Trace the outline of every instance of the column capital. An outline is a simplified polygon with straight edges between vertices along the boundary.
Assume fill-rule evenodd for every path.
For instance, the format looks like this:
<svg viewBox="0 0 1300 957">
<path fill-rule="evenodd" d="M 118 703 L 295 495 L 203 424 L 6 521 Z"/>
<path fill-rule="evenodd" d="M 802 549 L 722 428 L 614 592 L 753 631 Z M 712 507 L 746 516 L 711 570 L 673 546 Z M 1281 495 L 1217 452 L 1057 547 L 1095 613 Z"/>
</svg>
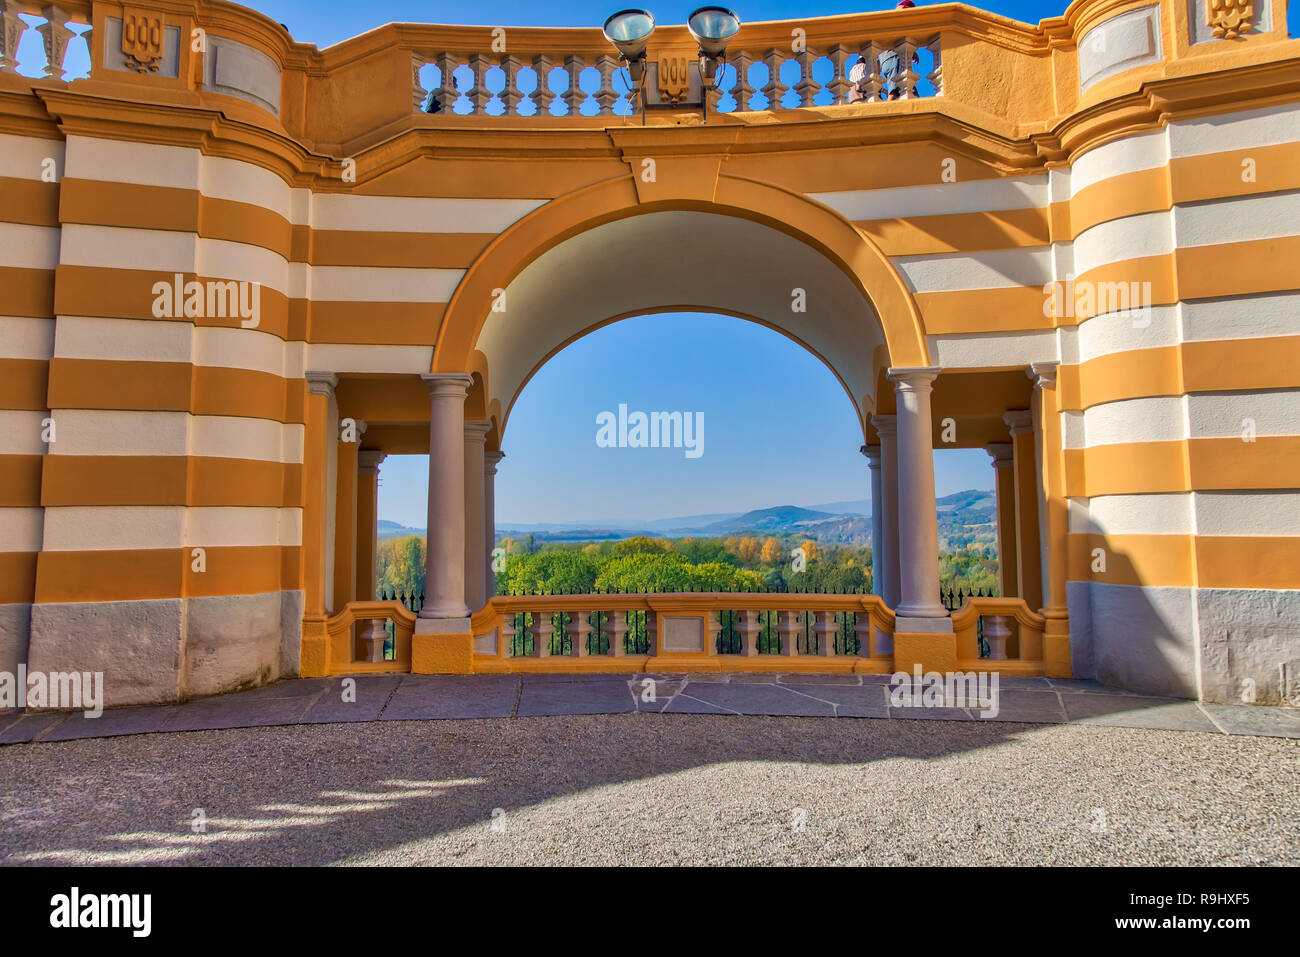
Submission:
<svg viewBox="0 0 1300 957">
<path fill-rule="evenodd" d="M 895 437 L 897 432 L 897 417 L 894 415 L 872 415 L 871 422 L 877 433 L 882 439 Z"/>
<path fill-rule="evenodd" d="M 994 469 L 1012 466 L 1013 460 L 1013 445 L 1009 443 L 992 443 L 985 447 L 986 452 L 991 458 Z"/>
<path fill-rule="evenodd" d="M 869 470 L 879 470 L 881 463 L 881 445 L 862 445 L 859 452 L 867 458 Z"/>
<path fill-rule="evenodd" d="M 339 380 L 335 374 L 323 371 L 306 371 L 303 376 L 308 385 L 309 394 L 325 396 L 332 399 Z"/>
<path fill-rule="evenodd" d="M 488 420 L 469 419 L 464 421 L 464 433 L 467 440 L 472 439 L 481 442 L 485 440 L 487 433 L 492 429 L 492 422 Z"/>
<path fill-rule="evenodd" d="M 489 475 L 495 475 L 497 472 L 497 467 L 500 462 L 505 456 L 504 452 L 497 450 L 487 450 L 485 453 L 485 473 Z"/>
<path fill-rule="evenodd" d="M 426 383 L 431 397 L 464 397 L 473 381 L 472 375 L 460 373 L 421 373 L 422 380 Z"/>
<path fill-rule="evenodd" d="M 1005 413 L 1002 420 L 1008 425 L 1012 436 L 1023 434 L 1033 434 L 1033 416 L 1031 410 L 1013 410 Z"/>
<path fill-rule="evenodd" d="M 928 392 L 933 381 L 941 371 L 941 367 L 889 367 L 886 373 L 887 378 L 895 383 L 896 391 L 924 391 Z"/>
<path fill-rule="evenodd" d="M 1025 370 L 1028 377 L 1033 381 L 1035 389 L 1048 388 L 1054 388 L 1056 384 L 1057 371 L 1059 363 L 1055 361 L 1048 361 L 1044 362 L 1035 362 L 1030 364 L 1029 368 Z"/>
<path fill-rule="evenodd" d="M 358 467 L 360 472 L 364 474 L 373 474 L 377 473 L 380 465 L 387 457 L 387 453 L 375 450 L 360 450 L 358 453 Z"/>
</svg>

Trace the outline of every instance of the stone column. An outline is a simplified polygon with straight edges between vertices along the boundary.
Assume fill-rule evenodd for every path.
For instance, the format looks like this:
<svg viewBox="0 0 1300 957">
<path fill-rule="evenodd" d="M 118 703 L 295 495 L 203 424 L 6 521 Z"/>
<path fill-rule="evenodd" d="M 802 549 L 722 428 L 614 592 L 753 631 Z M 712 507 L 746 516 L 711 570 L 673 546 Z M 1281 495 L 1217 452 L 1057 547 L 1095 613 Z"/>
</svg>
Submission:
<svg viewBox="0 0 1300 957">
<path fill-rule="evenodd" d="M 883 599 L 882 580 L 886 577 L 885 566 L 883 522 L 886 507 L 883 501 L 882 456 L 882 446 L 864 446 L 860 449 L 866 457 L 871 475 L 872 529 L 872 564 L 874 593 Z M 892 651 L 892 636 L 876 628 L 875 633 L 869 637 L 876 653 L 886 654 Z"/>
<path fill-rule="evenodd" d="M 927 619 L 947 618 L 948 613 L 940 601 L 939 588 L 937 513 L 934 479 L 930 391 L 939 368 L 891 369 L 887 375 L 895 384 L 897 411 L 899 552 L 898 557 L 900 602 L 894 611 L 902 618 Z"/>
<path fill-rule="evenodd" d="M 376 593 L 377 545 L 377 499 L 379 468 L 387 453 L 371 450 L 360 450 L 358 457 L 357 526 L 357 554 L 356 565 L 357 599 L 364 601 L 374 600 Z"/>
<path fill-rule="evenodd" d="M 1040 571 L 1043 602 L 1041 612 L 1046 620 L 1043 634 L 1042 655 L 1045 673 L 1050 677 L 1072 677 L 1067 591 L 1068 563 L 1068 502 L 1065 489 L 1063 440 L 1059 399 L 1056 383 L 1057 362 L 1033 363 L 1028 373 L 1035 385 L 1031 407 L 1036 449 L 1038 453 L 1038 511 L 1042 558 Z"/>
<path fill-rule="evenodd" d="M 505 456 L 504 452 L 492 450 L 485 452 L 484 484 L 485 504 L 485 516 L 486 594 L 489 599 L 495 594 L 496 585 L 493 564 L 493 552 L 495 548 L 495 478 L 499 464 Z"/>
<path fill-rule="evenodd" d="M 1003 419 L 1010 428 L 1013 451 L 1014 489 L 1016 525 L 1017 580 L 1017 596 L 1023 598 L 1031 609 L 1038 609 L 1042 603 L 1042 585 L 1038 512 L 1038 465 L 1035 449 L 1033 415 L 1028 409 L 1007 412 Z"/>
<path fill-rule="evenodd" d="M 428 386 L 431 401 L 425 599 L 417 626 L 427 630 L 438 620 L 465 620 L 464 631 L 467 635 L 469 610 L 465 597 L 465 470 L 464 405 L 471 377 L 462 373 L 422 374 Z"/>
<path fill-rule="evenodd" d="M 1015 501 L 1012 443 L 994 443 L 986 447 L 986 452 L 990 455 L 995 473 L 996 521 L 999 574 L 999 592 L 1002 597 L 1015 597 L 1018 588 L 1017 573 Z M 1008 619 L 1004 616 L 991 616 L 986 620 L 984 635 L 989 643 L 991 659 L 1004 659 L 1015 652 L 1011 645 L 1012 633 Z"/>
<path fill-rule="evenodd" d="M 465 524 L 464 573 L 466 600 L 471 612 L 478 611 L 486 603 L 485 580 L 482 572 L 486 561 L 485 545 L 486 509 L 485 487 L 486 483 L 485 442 L 487 433 L 491 428 L 491 422 L 484 420 L 470 420 L 463 423 L 464 447 L 464 502 Z"/>
<path fill-rule="evenodd" d="M 301 557 L 302 586 L 304 593 L 304 614 L 298 673 L 304 677 L 319 677 L 327 674 L 328 662 L 326 623 L 329 586 L 327 558 L 328 554 L 329 448 L 337 439 L 331 424 L 331 408 L 337 377 L 330 372 L 305 372 L 306 392 L 304 404 L 303 505 Z"/>
<path fill-rule="evenodd" d="M 377 495 L 379 466 L 386 456 L 383 452 L 361 449 L 358 453 L 358 471 L 356 508 L 356 597 L 359 602 L 375 600 L 377 553 Z M 359 643 L 356 653 L 359 661 L 382 662 L 387 635 L 385 619 L 373 619 L 360 624 Z"/>
<path fill-rule="evenodd" d="M 899 529 L 898 498 L 899 480 L 896 423 L 896 415 L 878 415 L 871 418 L 880 439 L 880 464 L 881 488 L 879 521 L 881 536 L 881 553 L 880 578 L 875 591 L 890 609 L 895 609 L 900 601 L 898 582 Z M 873 500 L 873 525 L 878 520 L 875 514 L 876 504 Z"/>
<path fill-rule="evenodd" d="M 350 435 L 342 434 L 337 437 L 335 515 L 333 611 L 337 612 L 357 597 L 356 555 L 359 538 L 358 514 L 359 447 L 365 424 L 357 420 L 354 426 L 355 432 Z"/>
</svg>

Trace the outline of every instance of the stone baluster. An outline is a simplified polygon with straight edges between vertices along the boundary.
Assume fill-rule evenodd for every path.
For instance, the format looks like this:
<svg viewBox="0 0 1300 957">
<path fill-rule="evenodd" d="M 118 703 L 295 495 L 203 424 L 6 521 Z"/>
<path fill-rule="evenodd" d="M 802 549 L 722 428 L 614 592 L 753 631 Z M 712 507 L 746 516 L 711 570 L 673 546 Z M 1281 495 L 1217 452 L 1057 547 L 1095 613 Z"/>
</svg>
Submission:
<svg viewBox="0 0 1300 957">
<path fill-rule="evenodd" d="M 490 65 L 488 57 L 477 53 L 469 56 L 469 65 L 473 75 L 473 84 L 467 95 L 471 103 L 471 113 L 478 115 L 486 114 L 486 106 L 493 97 L 486 84 L 486 74 Z"/>
<path fill-rule="evenodd" d="M 735 55 L 734 66 L 736 73 L 736 82 L 731 92 L 735 100 L 735 111 L 748 111 L 750 98 L 757 91 L 749 82 L 749 70 L 754 61 L 750 55 L 743 51 Z"/>
<path fill-rule="evenodd" d="M 934 88 L 934 96 L 943 96 L 942 79 L 941 52 L 940 36 L 936 35 L 927 46 L 933 56 L 933 69 L 927 78 Z"/>
<path fill-rule="evenodd" d="M 788 88 L 780 81 L 780 68 L 783 57 L 781 51 L 772 48 L 764 55 L 763 60 L 768 67 L 769 75 L 768 83 L 761 90 L 768 100 L 767 109 L 772 110 L 782 109 L 781 99 Z"/>
<path fill-rule="evenodd" d="M 883 50 L 876 41 L 869 41 L 861 46 L 861 54 L 865 69 L 863 77 L 858 83 L 858 87 L 865 101 L 880 101 L 883 85 L 883 81 L 879 71 L 879 58 Z"/>
<path fill-rule="evenodd" d="M 917 94 L 916 86 L 920 79 L 919 75 L 915 72 L 913 58 L 916 53 L 917 45 L 913 40 L 907 38 L 897 41 L 894 48 L 899 58 L 898 72 L 894 80 L 900 91 L 899 98 L 904 99 L 916 98 Z"/>
<path fill-rule="evenodd" d="M 989 658 L 993 660 L 1006 660 L 1008 640 L 1013 636 L 1006 616 L 995 615 L 983 617 L 983 636 L 989 644 Z"/>
<path fill-rule="evenodd" d="M 845 66 L 849 53 L 849 49 L 841 45 L 832 46 L 827 54 L 832 64 L 833 72 L 831 82 L 826 86 L 832 96 L 832 103 L 838 105 L 846 102 L 848 93 L 852 86 L 846 75 Z"/>
<path fill-rule="evenodd" d="M 803 631 L 803 626 L 799 619 L 799 611 L 782 611 L 778 628 L 782 655 L 795 656 L 799 655 L 798 644 L 798 637 Z"/>
<path fill-rule="evenodd" d="M 756 643 L 758 634 L 761 630 L 759 619 L 759 612 L 754 610 L 746 610 L 741 613 L 741 623 L 736 627 L 742 638 L 740 654 L 747 657 L 752 657 L 758 654 Z"/>
<path fill-rule="evenodd" d="M 564 64 L 568 79 L 568 87 L 562 97 L 568 109 L 568 115 L 573 116 L 580 115 L 580 107 L 589 96 L 580 88 L 579 78 L 585 67 L 585 61 L 581 56 L 571 55 L 565 58 Z"/>
<path fill-rule="evenodd" d="M 646 613 L 646 629 L 648 654 L 655 655 L 659 654 L 658 641 L 658 630 L 657 612 L 649 609 Z"/>
<path fill-rule="evenodd" d="M 609 642 L 607 653 L 613 657 L 625 657 L 625 638 L 628 631 L 627 615 L 625 611 L 616 611 L 608 611 L 608 630 Z"/>
<path fill-rule="evenodd" d="M 56 5 L 47 5 L 42 8 L 42 14 L 47 21 L 36 28 L 42 35 L 46 60 L 45 77 L 62 80 L 65 73 L 63 66 L 69 40 L 76 34 L 66 26 L 71 16 L 62 8 Z"/>
<path fill-rule="evenodd" d="M 18 15 L 22 8 L 10 0 L 0 0 L 0 73 L 15 73 L 18 63 L 16 56 L 21 37 L 27 28 L 26 22 L 20 19 Z"/>
<path fill-rule="evenodd" d="M 504 107 L 504 115 L 518 115 L 518 105 L 524 97 L 517 84 L 518 72 L 522 65 L 521 61 L 512 55 L 504 55 L 499 62 L 505 77 L 505 83 L 501 96 Z"/>
<path fill-rule="evenodd" d="M 588 657 L 588 637 L 594 629 L 588 619 L 590 613 L 581 610 L 569 612 L 569 621 L 565 629 L 570 642 L 570 656 L 583 658 Z"/>
<path fill-rule="evenodd" d="M 814 627 L 814 631 L 817 636 L 817 654 L 822 657 L 835 656 L 835 638 L 838 631 L 838 625 L 834 611 L 819 611 L 817 615 L 817 621 Z"/>
<path fill-rule="evenodd" d="M 870 657 L 872 653 L 872 627 L 870 614 L 865 611 L 858 611 L 855 615 L 855 622 L 854 633 L 858 641 L 858 655 L 862 657 Z"/>
<path fill-rule="evenodd" d="M 441 113 L 448 114 L 454 112 L 454 106 L 459 97 L 455 84 L 454 72 L 458 65 L 457 57 L 445 52 L 438 55 L 435 62 L 440 72 L 440 85 L 435 94 Z"/>
<path fill-rule="evenodd" d="M 549 114 L 551 104 L 555 97 L 554 92 L 550 89 L 549 78 L 554 65 L 550 57 L 539 55 L 533 57 L 532 64 L 537 80 L 535 90 L 530 94 L 530 98 L 536 106 L 536 115 L 542 115 Z"/>
<path fill-rule="evenodd" d="M 412 85 L 413 107 L 415 112 L 422 112 L 428 92 L 421 84 L 420 72 L 425 63 L 424 57 L 418 54 L 413 54 L 412 61 Z"/>
<path fill-rule="evenodd" d="M 533 612 L 534 656 L 544 658 L 550 657 L 552 637 L 554 632 L 554 625 L 551 612 Z"/>
<path fill-rule="evenodd" d="M 806 49 L 795 56 L 800 68 L 800 79 L 796 84 L 794 88 L 800 99 L 800 106 L 805 108 L 813 105 L 814 98 L 821 86 L 813 79 L 813 64 L 818 57 L 811 51 Z"/>
<path fill-rule="evenodd" d="M 613 115 L 615 105 L 620 97 L 613 85 L 613 76 L 618 67 L 618 59 L 607 55 L 603 55 L 597 58 L 596 65 L 600 78 L 600 85 L 594 96 L 599 106 L 598 113 L 602 115 Z"/>
<path fill-rule="evenodd" d="M 498 656 L 505 658 L 511 655 L 517 631 L 515 624 L 515 612 L 508 611 L 503 614 L 502 621 L 498 634 Z"/>
</svg>

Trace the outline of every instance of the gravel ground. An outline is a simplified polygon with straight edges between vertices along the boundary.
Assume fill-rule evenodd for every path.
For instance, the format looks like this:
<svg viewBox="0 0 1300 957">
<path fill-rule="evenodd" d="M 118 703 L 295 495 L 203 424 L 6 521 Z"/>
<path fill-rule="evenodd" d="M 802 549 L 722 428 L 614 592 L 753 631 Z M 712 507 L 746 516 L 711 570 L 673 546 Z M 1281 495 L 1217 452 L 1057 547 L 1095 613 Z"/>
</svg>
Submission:
<svg viewBox="0 0 1300 957">
<path fill-rule="evenodd" d="M 0 748 L 0 863 L 444 864 L 1300 864 L 1300 743 L 1290 740 L 1102 727 L 638 714 L 500 720 L 399 722 L 263 728 L 138 736 Z M 200 807 L 207 832 L 193 833 Z"/>
</svg>

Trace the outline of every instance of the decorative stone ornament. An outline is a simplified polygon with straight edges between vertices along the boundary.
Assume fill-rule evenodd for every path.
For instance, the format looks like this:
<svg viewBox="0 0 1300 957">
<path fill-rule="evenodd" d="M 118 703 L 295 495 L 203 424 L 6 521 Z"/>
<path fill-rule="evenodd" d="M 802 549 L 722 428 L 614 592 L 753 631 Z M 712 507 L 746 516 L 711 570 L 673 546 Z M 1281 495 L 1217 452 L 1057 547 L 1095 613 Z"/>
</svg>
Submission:
<svg viewBox="0 0 1300 957">
<path fill-rule="evenodd" d="M 1250 30 L 1253 13 L 1252 0 L 1207 0 L 1208 22 L 1216 38 L 1233 39 Z"/>
<path fill-rule="evenodd" d="M 122 52 L 128 63 L 141 73 L 157 72 L 164 52 L 163 45 L 163 25 L 161 15 L 124 9 L 122 21 Z"/>
<path fill-rule="evenodd" d="M 658 80 L 660 97 L 666 102 L 677 104 L 686 96 L 690 83 L 690 72 L 691 58 L 684 55 L 666 55 L 659 58 Z"/>
</svg>

